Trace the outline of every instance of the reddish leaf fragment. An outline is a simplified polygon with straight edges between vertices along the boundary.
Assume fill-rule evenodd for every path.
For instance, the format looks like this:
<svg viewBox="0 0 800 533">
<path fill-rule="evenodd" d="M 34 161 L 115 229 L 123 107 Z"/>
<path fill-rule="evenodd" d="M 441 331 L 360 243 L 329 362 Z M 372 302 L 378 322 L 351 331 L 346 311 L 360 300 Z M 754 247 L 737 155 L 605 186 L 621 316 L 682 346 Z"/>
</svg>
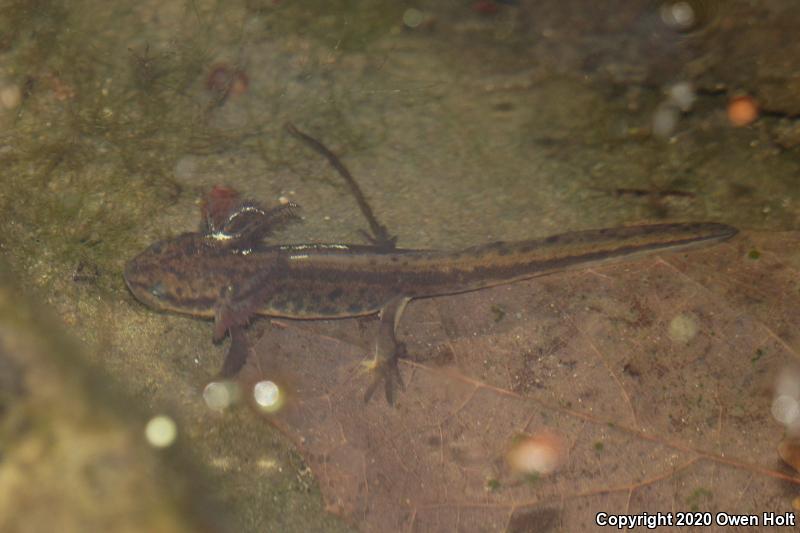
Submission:
<svg viewBox="0 0 800 533">
<path fill-rule="evenodd" d="M 201 205 L 201 220 L 203 221 L 205 230 L 216 228 L 222 226 L 232 210 L 240 202 L 240 196 L 239 192 L 232 188 L 220 185 L 215 185 L 208 193 Z"/>
</svg>

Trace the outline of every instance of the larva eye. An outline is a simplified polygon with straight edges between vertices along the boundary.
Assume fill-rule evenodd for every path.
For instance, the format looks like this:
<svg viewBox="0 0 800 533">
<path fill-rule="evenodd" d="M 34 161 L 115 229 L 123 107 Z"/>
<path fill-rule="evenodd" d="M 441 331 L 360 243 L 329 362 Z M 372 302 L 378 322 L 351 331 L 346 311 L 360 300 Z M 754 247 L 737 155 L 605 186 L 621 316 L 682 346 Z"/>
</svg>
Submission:
<svg viewBox="0 0 800 533">
<path fill-rule="evenodd" d="M 166 293 L 165 288 L 162 282 L 156 282 L 150 289 L 150 293 L 154 296 L 158 298 L 162 298 Z"/>
</svg>

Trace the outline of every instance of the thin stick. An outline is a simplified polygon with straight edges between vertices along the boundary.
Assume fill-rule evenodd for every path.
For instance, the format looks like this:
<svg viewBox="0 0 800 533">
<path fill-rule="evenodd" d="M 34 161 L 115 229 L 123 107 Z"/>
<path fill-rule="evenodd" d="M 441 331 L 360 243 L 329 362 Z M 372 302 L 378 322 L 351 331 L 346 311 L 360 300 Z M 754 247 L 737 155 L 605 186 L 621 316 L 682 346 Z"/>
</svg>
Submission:
<svg viewBox="0 0 800 533">
<path fill-rule="evenodd" d="M 371 236 L 362 230 L 362 232 L 369 241 L 378 246 L 390 249 L 395 248 L 397 237 L 389 235 L 386 227 L 378 222 L 363 193 L 355 180 L 348 170 L 335 154 L 319 141 L 297 129 L 293 124 L 286 122 L 287 131 L 304 142 L 317 152 L 324 156 L 343 178 L 349 187 L 362 213 L 366 219 L 371 229 Z"/>
</svg>

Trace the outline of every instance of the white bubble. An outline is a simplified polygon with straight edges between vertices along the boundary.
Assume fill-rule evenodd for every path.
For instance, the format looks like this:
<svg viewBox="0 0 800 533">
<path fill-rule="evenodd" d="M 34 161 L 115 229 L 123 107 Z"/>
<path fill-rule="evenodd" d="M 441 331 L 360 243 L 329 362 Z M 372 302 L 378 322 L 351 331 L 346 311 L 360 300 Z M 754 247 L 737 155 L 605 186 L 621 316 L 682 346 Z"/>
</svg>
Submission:
<svg viewBox="0 0 800 533">
<path fill-rule="evenodd" d="M 695 91 L 691 83 L 686 81 L 682 81 L 673 84 L 667 88 L 666 93 L 670 102 L 674 103 L 682 112 L 689 112 L 697 98 Z"/>
<path fill-rule="evenodd" d="M 413 8 L 409 8 L 404 12 L 403 17 L 403 22 L 407 27 L 411 28 L 415 28 L 420 25 L 424 18 L 424 13 L 417 9 Z"/>
<path fill-rule="evenodd" d="M 203 398 L 206 404 L 210 409 L 217 410 L 223 410 L 230 406 L 238 399 L 239 393 L 239 389 L 237 384 L 231 381 L 214 381 L 207 384 L 203 392 Z"/>
<path fill-rule="evenodd" d="M 162 448 L 170 446 L 174 441 L 177 435 L 177 427 L 174 421 L 169 417 L 165 415 L 158 415 L 149 420 L 145 428 L 145 437 L 150 444 L 155 447 Z"/>
<path fill-rule="evenodd" d="M 674 317 L 670 322 L 668 330 L 669 336 L 672 341 L 683 344 L 689 343 L 697 334 L 699 330 L 699 327 L 694 317 L 690 314 L 683 313 Z"/>
<path fill-rule="evenodd" d="M 22 92 L 18 85 L 9 85 L 4 87 L 0 88 L 0 104 L 6 109 L 13 109 L 19 106 L 22 101 Z"/>
<path fill-rule="evenodd" d="M 800 371 L 794 367 L 788 367 L 783 369 L 777 377 L 776 390 L 776 395 L 784 395 L 792 397 L 796 399 L 800 399 Z"/>
<path fill-rule="evenodd" d="M 690 29 L 694 26 L 696 19 L 695 11 L 691 4 L 687 1 L 680 1 L 676 2 L 666 2 L 661 6 L 660 13 L 663 22 L 672 29 L 679 31 L 685 31 Z"/>
<path fill-rule="evenodd" d="M 664 102 L 658 106 L 653 114 L 652 121 L 652 132 L 653 136 L 663 139 L 667 139 L 672 136 L 677 126 L 680 115 L 680 111 L 676 106 L 669 102 Z"/>
<path fill-rule="evenodd" d="M 800 407 L 796 398 L 786 395 L 777 395 L 772 402 L 771 413 L 776 420 L 786 426 L 796 425 L 800 419 Z"/>
<path fill-rule="evenodd" d="M 256 402 L 259 406 L 269 410 L 273 410 L 277 408 L 281 398 L 280 389 L 273 381 L 265 380 L 255 384 L 253 390 L 253 395 Z"/>
</svg>

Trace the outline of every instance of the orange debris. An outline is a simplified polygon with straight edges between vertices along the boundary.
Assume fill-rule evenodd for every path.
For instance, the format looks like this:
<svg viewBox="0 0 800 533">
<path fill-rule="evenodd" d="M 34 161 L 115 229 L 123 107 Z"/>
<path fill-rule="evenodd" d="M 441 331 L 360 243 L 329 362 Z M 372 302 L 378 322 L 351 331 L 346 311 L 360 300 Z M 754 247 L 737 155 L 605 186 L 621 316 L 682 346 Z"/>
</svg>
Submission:
<svg viewBox="0 0 800 533">
<path fill-rule="evenodd" d="M 743 95 L 731 99 L 728 104 L 727 110 L 727 114 L 729 121 L 733 126 L 738 127 L 745 126 L 753 122 L 758 118 L 759 114 L 758 106 L 754 98 L 748 95 Z"/>
</svg>

